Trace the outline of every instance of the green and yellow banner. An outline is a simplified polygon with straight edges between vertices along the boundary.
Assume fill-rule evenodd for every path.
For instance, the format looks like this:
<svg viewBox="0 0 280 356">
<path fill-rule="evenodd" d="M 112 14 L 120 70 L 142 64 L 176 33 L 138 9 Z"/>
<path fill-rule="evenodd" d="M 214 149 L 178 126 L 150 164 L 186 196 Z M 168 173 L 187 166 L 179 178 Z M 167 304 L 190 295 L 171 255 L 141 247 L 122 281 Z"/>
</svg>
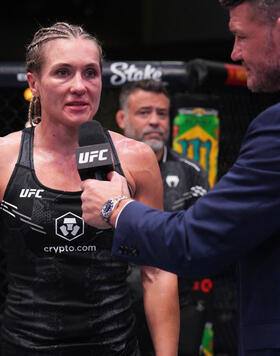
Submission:
<svg viewBox="0 0 280 356">
<path fill-rule="evenodd" d="M 205 170 L 207 170 L 210 187 L 213 187 L 216 181 L 218 161 L 218 156 L 219 124 L 218 112 L 213 109 L 193 108 L 183 108 L 178 110 L 178 113 L 174 120 L 173 129 L 173 149 L 178 152 L 200 163 Z"/>
</svg>

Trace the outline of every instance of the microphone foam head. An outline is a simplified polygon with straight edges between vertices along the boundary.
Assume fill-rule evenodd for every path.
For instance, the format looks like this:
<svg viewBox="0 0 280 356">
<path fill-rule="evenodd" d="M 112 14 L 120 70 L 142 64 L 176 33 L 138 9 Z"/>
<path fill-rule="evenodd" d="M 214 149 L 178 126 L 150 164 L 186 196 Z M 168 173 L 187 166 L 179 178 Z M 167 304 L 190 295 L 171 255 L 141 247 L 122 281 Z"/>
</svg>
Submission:
<svg viewBox="0 0 280 356">
<path fill-rule="evenodd" d="M 78 133 L 79 147 L 85 146 L 89 146 L 93 144 L 100 144 L 105 143 L 108 141 L 106 136 L 105 135 L 103 128 L 99 121 L 94 120 L 88 121 L 87 121 L 83 123 L 79 126 Z"/>
</svg>

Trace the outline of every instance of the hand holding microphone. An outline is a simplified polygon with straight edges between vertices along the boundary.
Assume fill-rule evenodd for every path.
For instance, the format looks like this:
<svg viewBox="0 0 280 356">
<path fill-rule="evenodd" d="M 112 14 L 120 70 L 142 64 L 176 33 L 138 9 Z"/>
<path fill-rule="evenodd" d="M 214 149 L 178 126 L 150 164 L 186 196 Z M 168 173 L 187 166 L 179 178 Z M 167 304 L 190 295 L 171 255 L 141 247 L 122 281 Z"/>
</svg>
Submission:
<svg viewBox="0 0 280 356">
<path fill-rule="evenodd" d="M 108 221 L 110 217 L 111 223 L 115 223 L 115 213 L 111 218 L 112 211 L 117 207 L 121 200 L 129 199 L 130 195 L 128 188 L 126 179 L 116 172 L 112 172 L 114 169 L 111 147 L 100 123 L 95 120 L 86 122 L 80 125 L 79 130 L 79 143 L 80 147 L 76 149 L 76 153 L 77 165 L 80 176 L 83 181 L 81 186 L 83 191 L 81 196 L 82 202 L 83 219 L 86 223 L 100 229 L 106 229 L 110 227 Z M 101 209 L 103 206 L 103 215 L 101 215 Z M 108 213 L 108 219 L 106 219 L 106 213 Z"/>
</svg>

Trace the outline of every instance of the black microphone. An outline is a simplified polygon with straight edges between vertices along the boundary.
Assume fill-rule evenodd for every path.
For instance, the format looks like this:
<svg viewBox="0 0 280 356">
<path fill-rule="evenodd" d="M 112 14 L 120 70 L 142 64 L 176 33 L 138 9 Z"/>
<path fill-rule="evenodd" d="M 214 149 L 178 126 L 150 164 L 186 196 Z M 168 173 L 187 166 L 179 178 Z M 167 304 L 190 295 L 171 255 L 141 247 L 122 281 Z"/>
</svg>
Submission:
<svg viewBox="0 0 280 356">
<path fill-rule="evenodd" d="M 81 180 L 90 179 L 107 180 L 107 174 L 114 169 L 111 146 L 104 132 L 102 125 L 96 120 L 88 121 L 82 123 L 79 127 L 78 133 L 79 141 L 79 147 L 75 149 L 77 165 L 78 170 Z"/>
</svg>

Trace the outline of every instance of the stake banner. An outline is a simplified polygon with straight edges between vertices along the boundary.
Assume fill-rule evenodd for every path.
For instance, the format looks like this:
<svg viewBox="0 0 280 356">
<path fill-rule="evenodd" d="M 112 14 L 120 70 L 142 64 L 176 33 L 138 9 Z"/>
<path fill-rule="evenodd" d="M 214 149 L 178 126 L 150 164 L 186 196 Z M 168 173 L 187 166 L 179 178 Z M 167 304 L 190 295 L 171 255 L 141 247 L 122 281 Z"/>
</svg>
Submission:
<svg viewBox="0 0 280 356">
<path fill-rule="evenodd" d="M 205 169 L 208 174 L 208 178 L 210 187 L 213 187 L 216 181 L 218 164 L 219 130 L 219 124 L 218 111 L 213 109 L 195 108 L 180 108 L 177 115 L 174 119 L 173 126 L 173 149 L 178 152 L 198 162 Z"/>
<path fill-rule="evenodd" d="M 189 62 L 177 61 L 105 61 L 103 64 L 102 76 L 103 88 L 118 88 L 127 82 L 135 81 L 143 79 L 148 79 L 161 80 L 171 89 L 177 91 L 179 90 L 200 88 L 205 86 L 208 87 L 229 85 L 246 86 L 247 75 L 245 69 L 240 65 L 210 61 L 202 59 L 195 59 Z M 27 87 L 27 80 L 25 62 L 0 62 L 0 87 Z"/>
</svg>

